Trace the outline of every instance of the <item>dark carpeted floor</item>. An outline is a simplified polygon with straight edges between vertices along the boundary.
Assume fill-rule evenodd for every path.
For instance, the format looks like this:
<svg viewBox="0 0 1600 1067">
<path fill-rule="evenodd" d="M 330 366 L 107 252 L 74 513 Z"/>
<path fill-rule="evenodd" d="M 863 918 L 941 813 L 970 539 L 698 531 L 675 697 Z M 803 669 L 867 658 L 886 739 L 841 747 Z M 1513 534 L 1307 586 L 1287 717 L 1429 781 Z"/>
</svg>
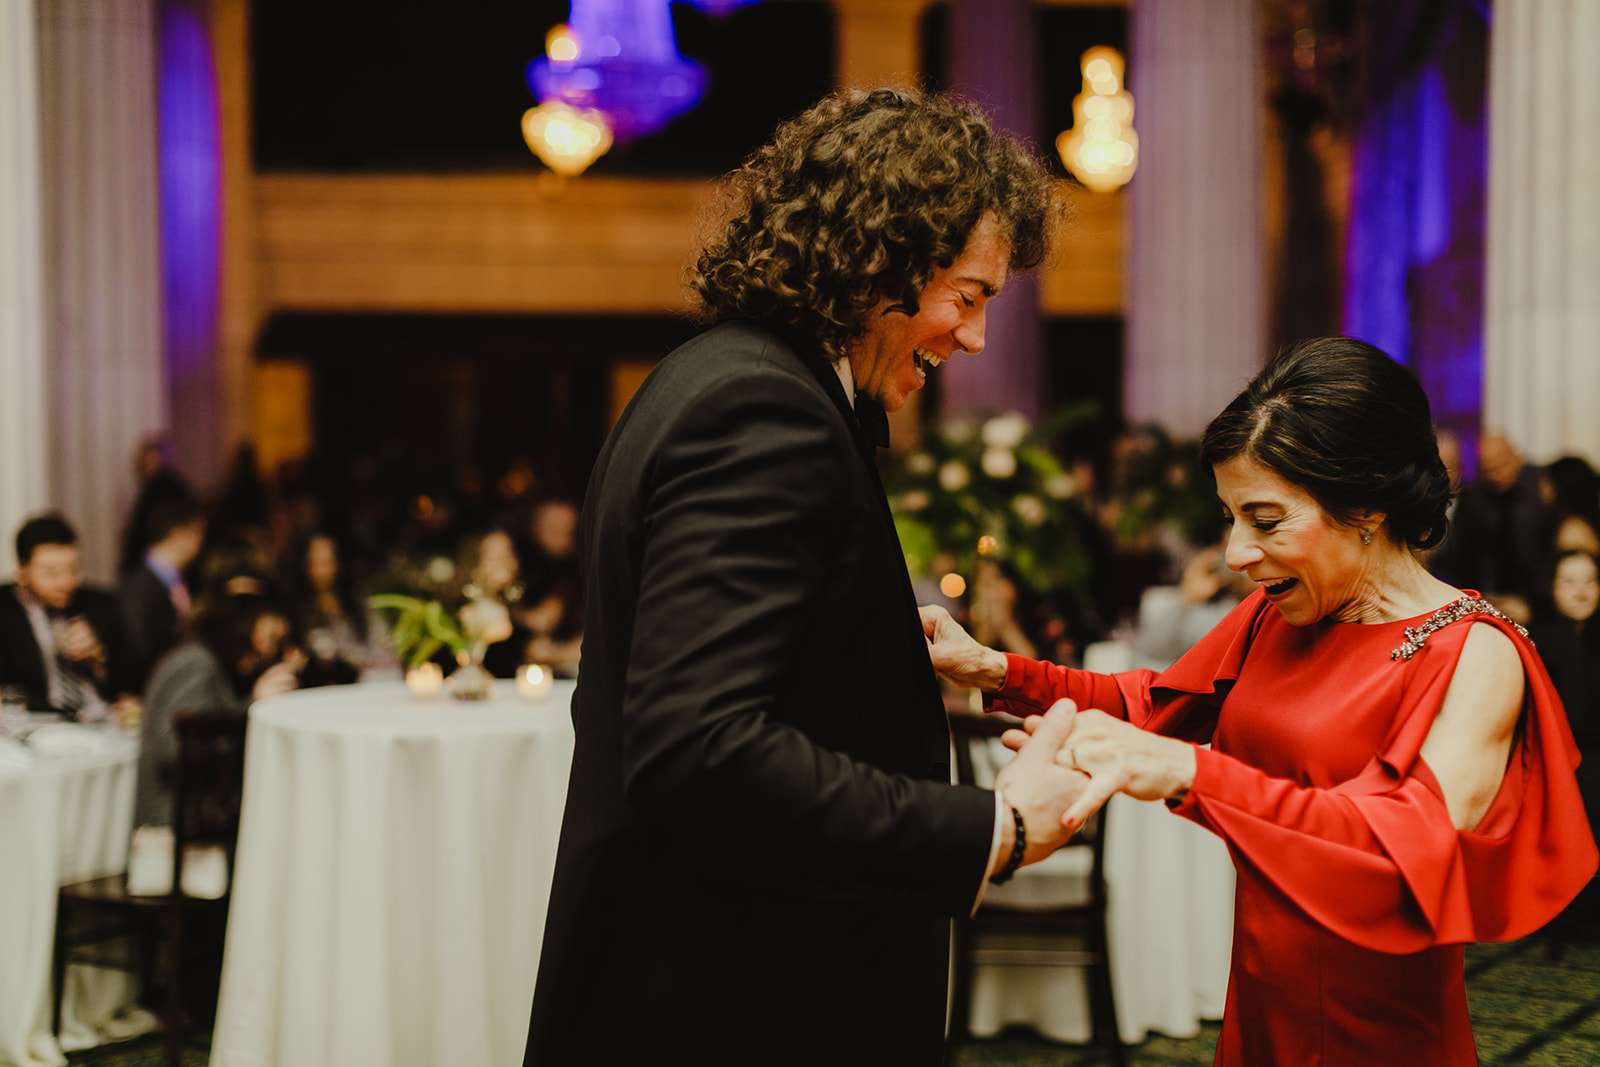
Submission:
<svg viewBox="0 0 1600 1067">
<path fill-rule="evenodd" d="M 1480 1056 L 1484 1067 L 1593 1067 L 1600 1064 L 1600 942 L 1571 945 L 1557 963 L 1547 959 L 1544 940 L 1536 937 L 1504 945 L 1472 946 L 1467 955 L 1469 997 Z M 1025 1031 L 1012 1030 L 992 1040 L 972 1040 L 956 1050 L 950 1067 L 1092 1067 L 1106 1062 L 1099 1050 L 1053 1043 Z M 1156 1035 L 1133 1050 L 1134 1067 L 1203 1067 L 1210 1064 L 1217 1030 L 1209 1024 L 1198 1038 L 1184 1041 Z M 159 1067 L 163 1063 L 160 1039 L 156 1036 L 70 1056 L 69 1064 L 98 1067 Z M 206 1053 L 196 1048 L 186 1060 L 186 1067 L 205 1067 Z"/>
</svg>

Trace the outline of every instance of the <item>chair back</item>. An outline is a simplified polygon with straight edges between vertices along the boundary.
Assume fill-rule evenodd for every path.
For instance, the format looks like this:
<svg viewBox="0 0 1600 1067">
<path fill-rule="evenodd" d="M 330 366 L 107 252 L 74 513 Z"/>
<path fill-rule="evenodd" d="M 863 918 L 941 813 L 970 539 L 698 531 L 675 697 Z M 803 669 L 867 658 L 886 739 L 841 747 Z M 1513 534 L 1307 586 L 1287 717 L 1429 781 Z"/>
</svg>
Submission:
<svg viewBox="0 0 1600 1067">
<path fill-rule="evenodd" d="M 245 713 L 223 710 L 178 712 L 173 721 L 176 738 L 176 754 L 173 769 L 173 822 L 175 873 L 175 887 L 185 846 L 221 846 L 231 867 L 239 829 L 244 767 L 244 753 L 247 719 Z"/>
<path fill-rule="evenodd" d="M 1000 737 L 1006 730 L 1021 727 L 1021 720 L 1004 713 L 983 713 L 952 712 L 948 715 L 953 743 L 957 783 L 973 785 L 981 784 L 977 775 L 972 750 L 974 743 L 988 746 L 991 739 Z M 1103 908 L 1106 892 L 1103 871 L 1106 806 L 1093 813 L 1065 847 L 1073 848 L 1082 847 L 1091 850 L 1091 869 L 1089 877 L 1090 904 Z"/>
</svg>

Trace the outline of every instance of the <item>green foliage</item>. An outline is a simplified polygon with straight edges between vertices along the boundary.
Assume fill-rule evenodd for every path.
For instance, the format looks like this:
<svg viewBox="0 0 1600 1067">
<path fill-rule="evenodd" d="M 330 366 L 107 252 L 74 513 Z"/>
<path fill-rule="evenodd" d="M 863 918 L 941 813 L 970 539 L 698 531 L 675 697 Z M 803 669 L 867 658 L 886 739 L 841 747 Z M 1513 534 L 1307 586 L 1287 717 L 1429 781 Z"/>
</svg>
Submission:
<svg viewBox="0 0 1600 1067">
<path fill-rule="evenodd" d="M 895 522 L 908 567 L 915 574 L 927 574 L 945 554 L 956 572 L 971 580 L 979 554 L 1007 563 L 1025 584 L 1041 595 L 1064 587 L 1084 592 L 1089 576 L 1082 530 L 1091 520 L 1076 497 L 1076 486 L 1047 443 L 1075 423 L 1092 416 L 1092 408 L 1081 404 L 1034 428 L 1016 412 L 994 416 L 976 423 L 954 422 L 926 427 L 921 448 L 898 459 L 884 474 Z"/>
<path fill-rule="evenodd" d="M 395 593 L 370 596 L 367 603 L 375 610 L 394 613 L 389 621 L 391 641 L 398 655 L 414 667 L 427 661 L 442 648 L 448 647 L 455 657 L 469 649 L 471 644 L 454 616 L 446 611 L 440 601 Z"/>
</svg>

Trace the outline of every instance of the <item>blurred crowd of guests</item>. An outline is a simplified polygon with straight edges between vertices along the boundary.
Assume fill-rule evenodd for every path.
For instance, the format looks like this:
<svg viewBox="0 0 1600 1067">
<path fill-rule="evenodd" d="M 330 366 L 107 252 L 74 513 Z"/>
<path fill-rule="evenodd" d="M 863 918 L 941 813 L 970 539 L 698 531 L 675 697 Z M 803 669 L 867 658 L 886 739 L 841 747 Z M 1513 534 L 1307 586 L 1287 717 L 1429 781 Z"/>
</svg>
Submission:
<svg viewBox="0 0 1600 1067">
<path fill-rule="evenodd" d="M 411 574 L 433 574 L 428 593 L 454 606 L 467 597 L 492 598 L 504 603 L 515 624 L 511 637 L 488 649 L 483 665 L 495 675 L 510 678 L 523 663 L 545 663 L 568 675 L 575 673 L 583 639 L 575 553 L 577 510 L 571 499 L 535 495 L 531 481 L 518 480 L 497 506 L 441 523 L 443 508 L 425 508 L 408 495 L 402 522 L 388 526 L 388 544 L 362 535 L 383 525 L 329 519 L 350 514 L 347 501 L 328 502 L 306 480 L 286 477 L 269 487 L 248 447 L 241 449 L 226 487 L 212 500 L 203 499 L 170 464 L 161 440 L 143 444 L 135 461 L 138 491 L 122 532 L 116 585 L 104 588 L 85 581 L 78 533 L 70 517 L 52 512 L 31 517 L 15 534 L 17 580 L 0 586 L 0 685 L 6 701 L 85 723 L 113 719 L 143 735 L 136 822 L 159 825 L 170 822 L 166 769 L 172 755 L 173 713 L 194 709 L 245 709 L 252 700 L 302 687 L 347 683 L 386 672 L 398 677 L 381 619 L 368 609 L 368 592 L 400 588 Z"/>
</svg>

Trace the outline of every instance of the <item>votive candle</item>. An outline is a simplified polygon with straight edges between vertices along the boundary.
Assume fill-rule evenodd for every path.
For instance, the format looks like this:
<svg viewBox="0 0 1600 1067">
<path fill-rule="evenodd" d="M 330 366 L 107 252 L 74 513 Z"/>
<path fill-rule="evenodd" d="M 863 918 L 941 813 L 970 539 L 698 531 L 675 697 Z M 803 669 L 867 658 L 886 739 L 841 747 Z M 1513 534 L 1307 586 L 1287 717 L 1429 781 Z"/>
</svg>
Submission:
<svg viewBox="0 0 1600 1067">
<path fill-rule="evenodd" d="M 441 666 L 432 662 L 426 662 L 408 670 L 405 675 L 405 682 L 412 695 L 419 699 L 429 699 L 437 697 L 442 690 L 444 678 Z"/>
<path fill-rule="evenodd" d="M 519 669 L 516 675 L 516 684 L 519 695 L 526 701 L 541 701 L 549 697 L 553 688 L 553 674 L 550 666 L 538 664 L 530 664 Z"/>
</svg>

